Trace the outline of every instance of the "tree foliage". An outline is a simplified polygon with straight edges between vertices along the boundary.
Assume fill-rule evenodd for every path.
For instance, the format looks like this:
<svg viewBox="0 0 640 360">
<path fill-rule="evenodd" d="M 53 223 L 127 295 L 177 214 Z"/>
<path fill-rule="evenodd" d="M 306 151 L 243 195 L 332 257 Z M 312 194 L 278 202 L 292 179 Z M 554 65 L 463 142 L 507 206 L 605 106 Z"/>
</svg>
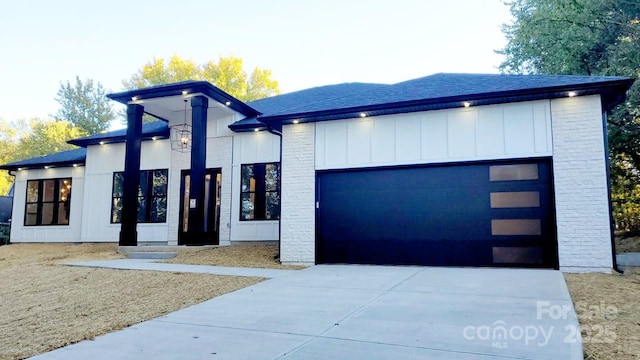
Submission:
<svg viewBox="0 0 640 360">
<path fill-rule="evenodd" d="M 20 120 L 11 123 L 0 119 L 0 147 L 4 150 L 0 152 L 0 164 L 4 164 L 29 158 L 38 157 L 57 152 L 77 148 L 73 145 L 69 145 L 66 141 L 73 138 L 77 138 L 83 136 L 86 132 L 67 121 L 58 121 L 50 119 L 47 120 L 36 118 L 28 121 Z M 0 171 L 0 195 L 4 195 L 9 189 L 14 179 L 5 171 Z"/>
<path fill-rule="evenodd" d="M 507 3 L 514 18 L 514 23 L 503 25 L 503 30 L 508 42 L 504 49 L 497 51 L 506 58 L 499 68 L 504 72 L 513 73 L 627 76 L 633 78 L 640 78 L 640 2 L 636 0 L 514 0 Z M 608 117 L 608 135 L 612 173 L 612 183 L 614 214 L 618 223 L 625 217 L 628 225 L 630 216 L 640 219 L 640 209 L 632 203 L 640 203 L 640 106 L 640 85 L 637 81 L 629 91 L 626 102 L 618 106 Z"/>
<path fill-rule="evenodd" d="M 232 56 L 219 58 L 217 63 L 213 61 L 200 65 L 191 60 L 174 55 L 167 61 L 163 58 L 155 58 L 150 62 L 146 64 L 128 80 L 124 80 L 123 84 L 126 89 L 133 89 L 189 80 L 207 80 L 231 95 L 243 101 L 249 101 L 280 94 L 278 82 L 272 78 L 271 71 L 256 67 L 249 76 L 243 66 L 243 59 Z"/>
<path fill-rule="evenodd" d="M 91 78 L 83 82 L 77 75 L 73 85 L 68 81 L 65 83 L 61 83 L 57 94 L 56 101 L 60 104 L 60 108 L 55 116 L 57 120 L 65 120 L 89 134 L 94 134 L 108 129 L 112 121 L 117 117 L 111 105 L 110 100 L 105 97 L 105 90 L 100 82 L 95 83 Z"/>
</svg>

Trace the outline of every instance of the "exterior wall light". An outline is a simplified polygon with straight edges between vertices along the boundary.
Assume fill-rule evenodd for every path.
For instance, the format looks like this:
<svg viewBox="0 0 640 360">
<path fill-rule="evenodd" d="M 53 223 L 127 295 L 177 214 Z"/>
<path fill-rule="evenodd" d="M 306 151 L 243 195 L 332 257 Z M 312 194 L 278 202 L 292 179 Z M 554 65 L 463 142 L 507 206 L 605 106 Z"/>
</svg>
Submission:
<svg viewBox="0 0 640 360">
<path fill-rule="evenodd" d="M 100 141 L 99 144 L 101 145 L 105 145 L 105 141 Z"/>
<path fill-rule="evenodd" d="M 255 128 L 254 131 L 254 132 L 258 132 L 259 130 L 259 128 Z"/>
<path fill-rule="evenodd" d="M 188 93 L 188 91 L 184 90 L 182 91 L 182 95 L 187 95 Z"/>
<path fill-rule="evenodd" d="M 293 124 L 297 124 L 301 121 L 297 120 L 293 120 L 292 122 Z"/>
<path fill-rule="evenodd" d="M 469 102 L 463 102 L 463 106 L 466 108 L 470 107 L 471 105 L 471 103 Z"/>
<path fill-rule="evenodd" d="M 50 166 L 44 166 L 44 169 L 50 169 Z"/>
<path fill-rule="evenodd" d="M 361 114 L 360 112 L 360 117 L 364 117 L 363 118 L 367 116 L 367 114 L 363 112 Z"/>
<path fill-rule="evenodd" d="M 230 101 L 226 101 L 225 104 L 226 106 L 230 106 L 231 104 L 231 102 Z"/>
<path fill-rule="evenodd" d="M 574 97 L 578 95 L 577 94 L 575 91 L 571 91 L 566 94 L 570 97 Z"/>
</svg>

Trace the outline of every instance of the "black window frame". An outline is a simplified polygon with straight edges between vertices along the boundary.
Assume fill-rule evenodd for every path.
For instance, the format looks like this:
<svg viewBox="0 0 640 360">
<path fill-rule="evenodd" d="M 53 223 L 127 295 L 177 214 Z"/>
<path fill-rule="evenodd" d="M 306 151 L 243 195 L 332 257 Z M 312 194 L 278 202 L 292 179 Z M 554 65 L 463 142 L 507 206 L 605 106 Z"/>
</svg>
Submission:
<svg viewBox="0 0 640 360">
<path fill-rule="evenodd" d="M 239 221 L 276 221 L 280 219 L 281 207 L 281 196 L 280 192 L 281 186 L 281 166 L 280 162 L 270 162 L 266 163 L 259 163 L 241 164 L 240 175 L 240 188 L 239 211 Z M 253 173 L 255 180 L 255 187 L 254 191 L 244 188 L 244 176 L 245 172 L 244 167 L 253 166 Z M 267 182 L 266 170 L 269 165 L 277 167 L 276 185 L 274 190 L 267 190 Z M 247 218 L 243 215 L 245 195 L 254 194 L 253 209 L 253 218 Z M 267 217 L 267 202 L 268 194 L 275 194 L 277 198 L 276 216 Z"/>
<path fill-rule="evenodd" d="M 168 203 L 167 204 L 168 195 L 168 169 L 150 169 L 148 170 L 140 170 L 139 174 L 140 180 L 138 188 L 138 218 L 137 223 L 167 223 Z M 121 187 L 116 194 L 116 178 L 120 176 L 119 186 L 123 185 L 124 172 L 114 172 L 112 179 L 112 191 L 110 221 L 111 224 L 121 224 L 121 208 L 117 211 L 116 206 L 117 201 L 121 204 L 123 196 Z M 154 202 L 163 201 L 164 207 L 163 218 L 159 218 L 153 219 Z M 155 188 L 153 179 L 156 172 L 163 172 L 166 181 L 160 189 Z M 142 212 L 140 206 L 142 203 L 144 206 Z"/>
<path fill-rule="evenodd" d="M 23 223 L 25 227 L 36 226 L 69 226 L 70 222 L 70 218 L 72 185 L 72 177 L 61 177 L 59 178 L 51 178 L 27 180 L 26 184 L 25 209 Z M 54 185 L 52 190 L 53 194 L 52 200 L 48 201 L 44 201 L 44 183 L 52 180 Z M 51 223 L 43 224 L 43 210 L 46 204 L 53 204 L 51 211 Z M 26 223 L 30 214 L 28 210 L 31 205 L 36 205 L 36 220 L 34 224 Z M 29 201 L 29 193 L 30 183 L 37 183 L 37 188 L 36 201 Z M 66 222 L 60 222 L 60 208 L 62 204 L 66 213 Z M 61 195 L 62 192 L 66 192 L 66 195 Z M 68 181 L 67 185 L 63 181 Z"/>
</svg>

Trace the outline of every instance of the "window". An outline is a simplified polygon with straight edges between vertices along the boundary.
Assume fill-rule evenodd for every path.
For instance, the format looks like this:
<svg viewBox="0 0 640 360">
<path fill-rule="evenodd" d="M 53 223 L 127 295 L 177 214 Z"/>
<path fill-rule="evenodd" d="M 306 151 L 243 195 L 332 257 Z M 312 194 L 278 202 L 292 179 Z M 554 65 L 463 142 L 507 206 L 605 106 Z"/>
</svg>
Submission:
<svg viewBox="0 0 640 360">
<path fill-rule="evenodd" d="M 253 164 L 241 165 L 241 207 L 240 220 L 277 220 L 280 216 L 280 163 L 263 163 L 261 164 Z"/>
<path fill-rule="evenodd" d="M 140 180 L 138 190 L 138 223 L 153 223 L 166 222 L 167 206 L 167 194 L 168 172 L 167 168 L 159 170 L 144 170 L 140 171 Z M 124 172 L 115 172 L 113 176 L 111 223 L 120 223 L 122 218 L 123 183 L 124 177 Z"/>
<path fill-rule="evenodd" d="M 72 182 L 71 178 L 58 178 L 60 179 L 27 180 L 26 204 L 24 226 L 50 225 L 69 225 L 69 220 L 71 192 Z"/>
<path fill-rule="evenodd" d="M 501 181 L 534 180 L 538 179 L 538 164 L 516 164 L 514 165 L 498 165 L 490 166 L 490 181 Z"/>
</svg>

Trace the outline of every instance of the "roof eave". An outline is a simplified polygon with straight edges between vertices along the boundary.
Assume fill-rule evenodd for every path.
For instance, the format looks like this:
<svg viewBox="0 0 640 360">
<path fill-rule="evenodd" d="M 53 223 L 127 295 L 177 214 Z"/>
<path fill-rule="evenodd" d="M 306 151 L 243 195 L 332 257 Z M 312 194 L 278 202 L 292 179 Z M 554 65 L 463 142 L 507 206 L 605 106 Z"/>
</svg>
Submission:
<svg viewBox="0 0 640 360">
<path fill-rule="evenodd" d="M 260 112 L 234 97 L 206 81 L 189 81 L 131 90 L 122 92 L 107 94 L 108 98 L 126 105 L 130 103 L 134 97 L 138 100 L 174 96 L 181 96 L 185 94 L 195 94 L 200 93 L 221 103 L 226 104 L 230 108 L 246 116 L 258 116 Z"/>
<path fill-rule="evenodd" d="M 269 126 L 276 124 L 290 124 L 296 122 L 310 122 L 327 121 L 348 118 L 375 116 L 463 107 L 466 102 L 471 106 L 488 105 L 513 102 L 549 99 L 567 97 L 569 92 L 577 92 L 579 96 L 598 94 L 603 95 L 603 106 L 607 111 L 624 101 L 625 93 L 636 79 L 618 79 L 605 82 L 538 88 L 505 91 L 416 100 L 392 103 L 370 105 L 303 113 L 268 116 L 262 116 L 259 120 Z"/>
<path fill-rule="evenodd" d="M 66 167 L 70 167 L 85 166 L 86 159 L 84 160 L 70 161 L 54 162 L 46 164 L 20 165 L 17 164 L 15 165 L 12 163 L 4 165 L 0 165 L 0 170 L 14 171 L 25 170 L 31 170 L 44 169 Z"/>
</svg>

